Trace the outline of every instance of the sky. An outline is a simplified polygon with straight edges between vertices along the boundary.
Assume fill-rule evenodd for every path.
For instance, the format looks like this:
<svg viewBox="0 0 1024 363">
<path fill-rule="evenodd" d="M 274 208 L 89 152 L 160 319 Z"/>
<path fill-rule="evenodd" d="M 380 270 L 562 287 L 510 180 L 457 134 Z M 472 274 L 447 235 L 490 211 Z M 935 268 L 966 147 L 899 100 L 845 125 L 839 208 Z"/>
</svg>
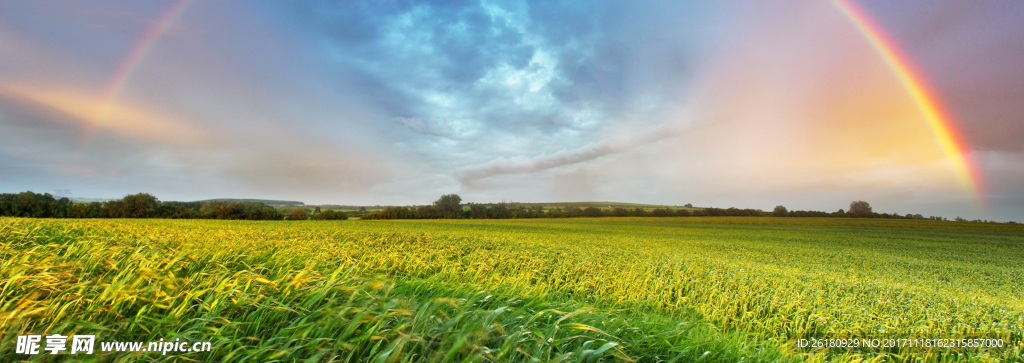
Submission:
<svg viewBox="0 0 1024 363">
<path fill-rule="evenodd" d="M 298 200 L 310 204 L 399 205 L 428 204 L 443 194 L 457 193 L 467 202 L 532 202 L 607 201 L 714 207 L 835 211 L 855 200 L 866 200 L 879 212 L 1006 221 L 1024 218 L 1024 21 L 1024 1 L 890 1 L 876 0 L 764 2 L 583 1 L 301 2 L 218 0 L 76 1 L 16 0 L 0 3 L 0 192 L 48 192 L 82 198 L 114 198 L 145 191 L 163 200 L 246 198 Z M 872 40 L 885 39 L 905 72 L 901 73 Z M 922 89 L 938 114 L 932 119 L 909 87 Z M 959 143 L 954 150 L 943 146 L 943 132 Z M 863 13 L 863 19 L 850 18 L 843 6 Z M 876 39 L 856 22 L 874 25 Z"/>
</svg>

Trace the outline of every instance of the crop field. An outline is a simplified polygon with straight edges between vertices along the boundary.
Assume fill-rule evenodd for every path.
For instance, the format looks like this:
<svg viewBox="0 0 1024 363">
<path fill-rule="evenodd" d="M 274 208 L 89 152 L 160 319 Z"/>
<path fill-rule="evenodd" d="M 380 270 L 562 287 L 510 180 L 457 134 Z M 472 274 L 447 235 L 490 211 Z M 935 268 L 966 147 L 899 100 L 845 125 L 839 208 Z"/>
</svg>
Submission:
<svg viewBox="0 0 1024 363">
<path fill-rule="evenodd" d="M 14 353 L 15 336 L 23 334 L 95 334 L 98 341 L 211 341 L 211 351 L 163 355 L 159 352 L 102 352 L 74 359 L 105 361 L 244 361 L 507 362 L 661 361 L 786 362 L 809 361 L 1024 362 L 1024 225 L 908 220 L 718 217 L 620 218 L 584 219 L 340 221 L 95 220 L 0 219 L 0 362 L 27 358 Z M 1003 347 L 870 346 L 819 348 L 799 343 L 822 339 L 877 339 L 881 341 L 1000 341 Z"/>
</svg>

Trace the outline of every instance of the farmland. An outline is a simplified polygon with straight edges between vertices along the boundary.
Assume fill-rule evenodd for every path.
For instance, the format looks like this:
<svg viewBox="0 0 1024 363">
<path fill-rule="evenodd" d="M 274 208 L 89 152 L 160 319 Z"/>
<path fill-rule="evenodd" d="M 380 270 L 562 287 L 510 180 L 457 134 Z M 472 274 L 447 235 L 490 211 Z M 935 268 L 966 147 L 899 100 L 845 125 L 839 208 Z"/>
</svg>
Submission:
<svg viewBox="0 0 1024 363">
<path fill-rule="evenodd" d="M 855 361 L 863 359 L 906 361 L 1022 361 L 1024 320 L 1024 227 L 1017 225 L 904 220 L 717 217 L 625 218 L 498 220 L 300 221 L 72 220 L 0 218 L 0 337 L 5 343 L 0 360 L 20 359 L 9 348 L 17 334 L 96 334 L 99 340 L 142 341 L 179 338 L 213 342 L 213 351 L 181 355 L 198 361 L 266 360 L 495 361 L 615 361 Z M 799 340 L 833 338 L 1002 338 L 1004 348 L 859 347 L 854 349 L 814 349 L 797 347 Z M 105 359 L 174 359 L 173 355 L 118 353 Z"/>
</svg>

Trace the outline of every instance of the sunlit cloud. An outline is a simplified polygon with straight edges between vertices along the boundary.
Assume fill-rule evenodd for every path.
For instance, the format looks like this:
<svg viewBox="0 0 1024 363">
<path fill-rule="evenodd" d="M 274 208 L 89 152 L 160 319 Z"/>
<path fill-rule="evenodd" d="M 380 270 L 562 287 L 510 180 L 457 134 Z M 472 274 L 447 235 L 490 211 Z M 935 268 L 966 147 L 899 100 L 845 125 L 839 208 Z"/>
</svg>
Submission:
<svg viewBox="0 0 1024 363">
<path fill-rule="evenodd" d="M 6 97 L 49 108 L 69 116 L 60 120 L 69 120 L 78 124 L 82 130 L 82 142 L 86 142 L 98 128 L 147 141 L 182 145 L 197 144 L 209 141 L 209 135 L 199 128 L 182 121 L 136 106 L 119 103 L 109 103 L 91 93 L 76 91 L 48 91 L 16 86 L 0 89 L 0 97 Z"/>
</svg>

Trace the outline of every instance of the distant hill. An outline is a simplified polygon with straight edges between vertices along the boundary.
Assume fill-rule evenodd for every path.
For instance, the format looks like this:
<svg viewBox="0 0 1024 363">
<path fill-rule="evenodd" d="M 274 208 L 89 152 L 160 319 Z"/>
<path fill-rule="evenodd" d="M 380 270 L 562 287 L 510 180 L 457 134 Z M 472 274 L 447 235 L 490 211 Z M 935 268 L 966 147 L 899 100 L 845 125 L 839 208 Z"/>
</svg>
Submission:
<svg viewBox="0 0 1024 363">
<path fill-rule="evenodd" d="M 71 197 L 67 197 L 74 203 L 78 203 L 85 204 L 95 202 L 106 202 L 111 200 L 115 200 L 118 198 L 85 198 Z"/>
<path fill-rule="evenodd" d="M 532 209 L 539 206 L 546 210 L 558 208 L 565 209 L 570 207 L 574 207 L 582 209 L 589 207 L 594 207 L 602 209 L 619 208 L 633 209 L 640 208 L 647 210 L 658 208 L 687 209 L 702 209 L 691 207 L 662 205 L 631 203 L 613 202 L 601 201 L 599 202 L 589 201 L 583 202 L 555 202 L 543 203 L 521 202 L 506 202 L 505 205 L 512 208 L 523 207 Z M 306 207 L 320 207 L 323 209 L 330 209 L 351 211 L 355 211 L 364 208 L 368 211 L 373 211 L 385 209 L 390 205 L 346 205 L 322 204 L 320 205 L 306 205 Z M 472 203 L 489 207 L 496 207 L 499 203 L 490 203 Z M 418 207 L 418 205 L 407 205 L 403 207 Z M 468 209 L 468 205 L 464 203 L 464 209 Z"/>
<path fill-rule="evenodd" d="M 583 208 L 591 207 L 600 208 L 624 208 L 629 209 L 640 208 L 644 209 L 665 208 L 687 208 L 679 206 L 660 205 L 632 203 L 612 202 L 605 201 L 599 202 L 587 201 L 589 202 L 559 202 L 543 203 L 521 202 L 510 202 L 505 204 L 512 207 L 523 206 L 529 208 L 540 206 L 546 209 L 562 208 L 563 209 L 570 207 Z M 477 203 L 479 204 L 492 207 L 501 203 Z"/>
<path fill-rule="evenodd" d="M 217 199 L 201 200 L 197 202 L 213 202 L 217 201 L 230 202 L 260 202 L 269 205 L 299 206 L 306 205 L 302 202 L 298 201 L 268 200 L 260 199 L 242 199 L 222 198 Z"/>
</svg>

